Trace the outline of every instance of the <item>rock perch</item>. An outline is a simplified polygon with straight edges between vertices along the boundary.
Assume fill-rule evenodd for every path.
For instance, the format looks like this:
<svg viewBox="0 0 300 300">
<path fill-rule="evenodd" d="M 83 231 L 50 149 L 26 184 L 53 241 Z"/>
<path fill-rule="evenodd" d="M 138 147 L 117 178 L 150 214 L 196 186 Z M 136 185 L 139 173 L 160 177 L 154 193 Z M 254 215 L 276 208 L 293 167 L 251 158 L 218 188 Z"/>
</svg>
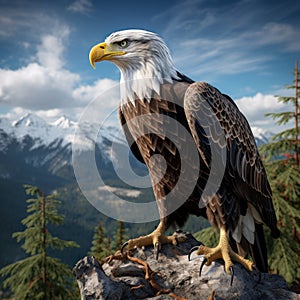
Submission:
<svg viewBox="0 0 300 300">
<path fill-rule="evenodd" d="M 94 257 L 86 257 L 80 260 L 73 269 L 80 289 L 82 300 L 123 300 L 144 299 L 155 300 L 162 299 L 195 300 L 203 299 L 207 300 L 218 299 L 241 299 L 246 300 L 262 299 L 279 300 L 300 299 L 300 295 L 294 293 L 290 291 L 282 276 L 262 273 L 260 283 L 259 276 L 256 272 L 250 273 L 236 263 L 234 269 L 234 279 L 231 287 L 230 282 L 231 277 L 225 273 L 222 262 L 216 262 L 209 266 L 204 266 L 201 277 L 199 277 L 199 270 L 201 263 L 201 258 L 192 255 L 191 261 L 188 261 L 187 254 L 192 247 L 200 244 L 191 234 L 177 231 L 173 234 L 179 237 L 186 236 L 186 241 L 177 245 L 163 245 L 157 261 L 153 252 L 153 247 L 148 247 L 134 251 L 127 255 L 116 254 L 111 256 L 102 266 Z"/>
</svg>

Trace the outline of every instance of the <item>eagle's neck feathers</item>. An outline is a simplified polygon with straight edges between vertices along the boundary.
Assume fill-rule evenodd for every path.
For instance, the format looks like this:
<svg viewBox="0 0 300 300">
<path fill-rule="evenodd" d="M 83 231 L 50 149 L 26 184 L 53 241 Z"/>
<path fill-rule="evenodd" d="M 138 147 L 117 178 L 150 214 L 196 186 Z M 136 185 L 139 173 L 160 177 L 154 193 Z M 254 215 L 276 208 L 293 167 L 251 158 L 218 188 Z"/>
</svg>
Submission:
<svg viewBox="0 0 300 300">
<path fill-rule="evenodd" d="M 136 100 L 146 99 L 150 100 L 154 92 L 160 96 L 161 86 L 164 83 L 170 83 L 179 78 L 169 52 L 164 49 L 162 44 L 161 48 L 152 49 L 147 49 L 139 56 L 131 57 L 127 62 L 119 61 L 117 64 L 121 73 L 120 86 L 121 84 L 121 104 L 122 106 L 129 101 L 134 104 Z M 156 52 L 154 56 L 154 52 Z"/>
</svg>

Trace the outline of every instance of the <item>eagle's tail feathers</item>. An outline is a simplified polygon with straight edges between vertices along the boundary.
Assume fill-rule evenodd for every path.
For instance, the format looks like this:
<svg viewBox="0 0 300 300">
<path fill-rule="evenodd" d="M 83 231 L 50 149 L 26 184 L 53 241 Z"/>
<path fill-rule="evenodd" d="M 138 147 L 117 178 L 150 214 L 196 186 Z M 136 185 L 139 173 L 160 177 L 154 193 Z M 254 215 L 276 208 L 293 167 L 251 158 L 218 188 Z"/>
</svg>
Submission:
<svg viewBox="0 0 300 300">
<path fill-rule="evenodd" d="M 264 235 L 263 226 L 262 224 L 255 224 L 255 238 L 254 245 L 250 245 L 250 253 L 258 270 L 262 272 L 268 272 L 268 265 L 267 250 L 266 243 Z"/>
</svg>

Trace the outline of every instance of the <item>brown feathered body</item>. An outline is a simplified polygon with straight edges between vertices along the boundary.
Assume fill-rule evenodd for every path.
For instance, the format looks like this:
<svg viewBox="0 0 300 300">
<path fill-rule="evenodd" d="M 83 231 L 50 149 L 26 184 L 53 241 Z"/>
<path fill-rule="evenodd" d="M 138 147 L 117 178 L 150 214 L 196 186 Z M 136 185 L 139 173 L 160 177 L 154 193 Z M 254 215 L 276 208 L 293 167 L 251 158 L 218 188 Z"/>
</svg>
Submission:
<svg viewBox="0 0 300 300">
<path fill-rule="evenodd" d="M 178 72 L 178 77 L 171 83 L 161 84 L 159 96 L 154 90 L 150 99 L 138 99 L 124 103 L 119 107 L 119 116 L 127 139 L 132 151 L 136 157 L 148 167 L 153 184 L 153 189 L 161 215 L 165 216 L 168 226 L 175 224 L 182 226 L 190 214 L 206 217 L 212 225 L 219 228 L 225 225 L 233 247 L 241 254 L 251 253 L 258 267 L 263 271 L 267 271 L 267 264 L 266 249 L 262 227 L 262 223 L 266 224 L 271 230 L 273 237 L 279 237 L 277 223 L 272 202 L 272 196 L 265 170 L 258 152 L 252 132 L 248 123 L 231 98 L 221 93 L 215 88 L 206 83 L 196 83 Z M 226 161 L 224 167 L 224 175 L 219 187 L 209 198 L 205 207 L 199 205 L 202 193 L 206 186 L 211 170 L 212 158 L 210 137 L 207 130 L 212 131 L 213 123 L 209 129 L 204 129 L 199 119 L 199 103 L 204 103 L 201 107 L 203 115 L 203 106 L 208 108 L 207 114 L 214 114 L 214 119 L 223 130 L 223 142 L 216 137 L 214 143 L 224 143 L 220 146 L 226 153 Z M 243 226 L 241 217 L 246 216 L 250 210 L 255 220 L 254 237 L 253 243 L 246 239 L 242 232 L 237 231 L 238 225 Z M 182 160 L 191 173 L 196 174 L 195 183 L 187 197 L 185 189 L 176 186 L 180 179 L 188 187 L 191 180 L 182 169 Z M 166 196 L 175 189 L 176 199 L 171 200 Z M 172 204 L 167 201 L 178 201 L 178 208 L 172 211 Z M 196 155 L 189 155 L 189 148 L 196 146 Z M 161 134 L 157 133 L 157 128 L 168 128 L 167 132 Z M 131 122 L 137 118 L 141 120 L 137 123 Z M 177 121 L 170 125 L 170 119 Z M 164 157 L 164 164 L 159 158 Z"/>
</svg>

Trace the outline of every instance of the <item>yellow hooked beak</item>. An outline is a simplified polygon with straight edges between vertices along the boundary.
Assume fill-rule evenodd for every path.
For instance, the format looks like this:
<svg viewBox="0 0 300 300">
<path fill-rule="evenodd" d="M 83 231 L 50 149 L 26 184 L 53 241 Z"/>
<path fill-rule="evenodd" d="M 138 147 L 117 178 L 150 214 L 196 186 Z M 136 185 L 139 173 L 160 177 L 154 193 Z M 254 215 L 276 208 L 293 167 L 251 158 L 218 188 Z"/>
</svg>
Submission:
<svg viewBox="0 0 300 300">
<path fill-rule="evenodd" d="M 99 62 L 105 60 L 110 60 L 112 57 L 117 56 L 123 55 L 127 52 L 123 51 L 113 51 L 113 49 L 108 49 L 108 47 L 106 43 L 104 42 L 94 46 L 90 51 L 89 56 L 89 60 L 91 65 L 95 70 L 95 62 Z"/>
</svg>

